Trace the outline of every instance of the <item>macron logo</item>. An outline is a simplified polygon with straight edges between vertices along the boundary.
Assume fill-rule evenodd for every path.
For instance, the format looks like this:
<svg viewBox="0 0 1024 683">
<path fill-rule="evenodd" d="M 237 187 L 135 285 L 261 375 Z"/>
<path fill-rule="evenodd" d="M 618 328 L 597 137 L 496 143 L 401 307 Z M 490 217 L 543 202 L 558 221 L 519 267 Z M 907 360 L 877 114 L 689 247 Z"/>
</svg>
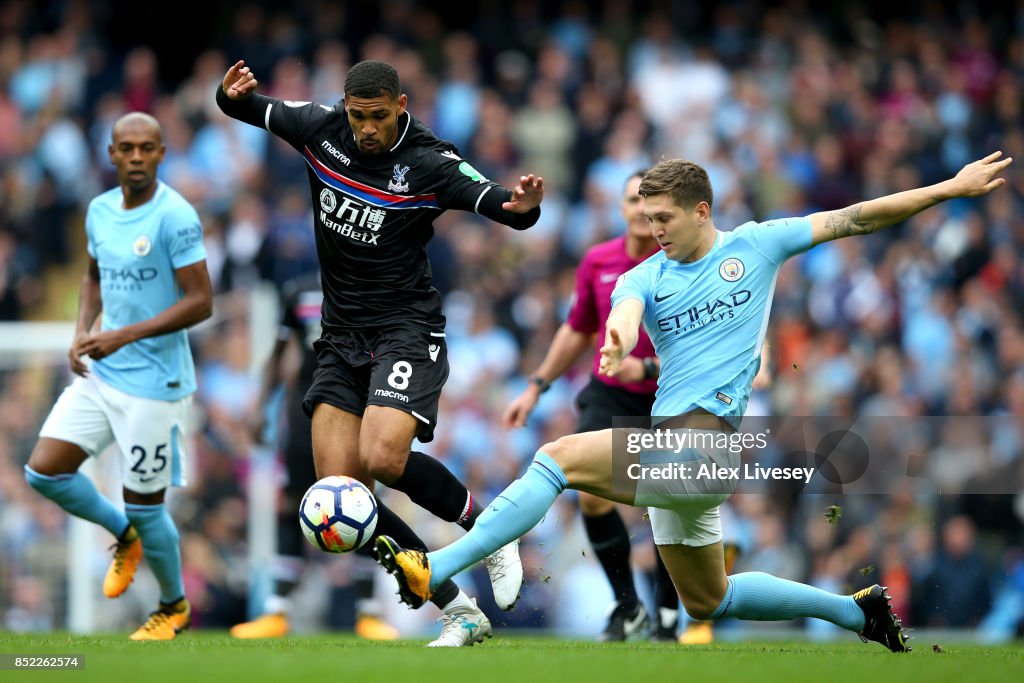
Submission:
<svg viewBox="0 0 1024 683">
<path fill-rule="evenodd" d="M 347 166 L 350 165 L 351 161 L 349 157 L 325 140 L 321 142 L 321 147 L 329 154 L 337 159 Z"/>
</svg>

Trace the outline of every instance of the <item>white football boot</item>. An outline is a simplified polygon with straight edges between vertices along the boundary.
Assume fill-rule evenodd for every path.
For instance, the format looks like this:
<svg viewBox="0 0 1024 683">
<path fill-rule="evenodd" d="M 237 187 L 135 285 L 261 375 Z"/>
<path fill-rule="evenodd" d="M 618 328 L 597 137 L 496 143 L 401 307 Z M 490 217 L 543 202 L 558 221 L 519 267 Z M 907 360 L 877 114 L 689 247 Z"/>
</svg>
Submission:
<svg viewBox="0 0 1024 683">
<path fill-rule="evenodd" d="M 493 636 L 492 626 L 485 614 L 477 607 L 475 599 L 471 599 L 468 606 L 459 606 L 453 607 L 438 619 L 443 625 L 441 633 L 437 639 L 429 643 L 426 647 L 460 647 L 471 646 Z"/>
<path fill-rule="evenodd" d="M 519 597 L 524 578 L 524 573 L 519 553 L 519 540 L 517 539 L 500 548 L 483 559 L 491 581 L 495 602 L 501 610 L 511 610 L 515 605 Z"/>
</svg>

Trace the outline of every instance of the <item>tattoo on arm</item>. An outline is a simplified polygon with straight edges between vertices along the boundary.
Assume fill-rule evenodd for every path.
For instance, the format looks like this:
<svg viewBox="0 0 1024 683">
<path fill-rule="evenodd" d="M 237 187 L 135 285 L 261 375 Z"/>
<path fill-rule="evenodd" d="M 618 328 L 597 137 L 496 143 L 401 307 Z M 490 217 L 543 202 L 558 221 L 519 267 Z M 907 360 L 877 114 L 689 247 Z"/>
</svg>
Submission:
<svg viewBox="0 0 1024 683">
<path fill-rule="evenodd" d="M 862 219 L 862 204 L 857 204 L 843 209 L 829 212 L 825 228 L 830 231 L 832 240 L 848 236 L 868 234 L 877 231 L 881 226 L 878 222 Z"/>
</svg>

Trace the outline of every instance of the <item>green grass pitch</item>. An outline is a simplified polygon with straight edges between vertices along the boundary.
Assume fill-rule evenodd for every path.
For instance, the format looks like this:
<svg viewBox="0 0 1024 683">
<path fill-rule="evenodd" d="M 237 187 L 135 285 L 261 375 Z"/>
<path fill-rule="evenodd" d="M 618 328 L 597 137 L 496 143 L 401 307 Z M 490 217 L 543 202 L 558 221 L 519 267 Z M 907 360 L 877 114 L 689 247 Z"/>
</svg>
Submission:
<svg viewBox="0 0 1024 683">
<path fill-rule="evenodd" d="M 79 637 L 64 634 L 18 635 L 0 632 L 0 653 L 84 654 L 85 669 L 70 671 L 0 671 L 0 681 L 39 680 L 116 683 L 222 683 L 270 681 L 293 683 L 335 683 L 469 681 L 476 683 L 562 683 L 612 681 L 616 683 L 706 682 L 723 680 L 828 683 L 853 680 L 859 683 L 923 681 L 1018 681 L 1024 670 L 1024 648 L 942 644 L 942 652 L 933 652 L 932 643 L 914 642 L 915 651 L 908 655 L 891 654 L 876 644 L 845 643 L 820 644 L 777 642 L 723 643 L 686 649 L 672 644 L 633 643 L 603 644 L 545 638 L 495 637 L 482 645 L 456 650 L 434 650 L 423 647 L 426 641 L 368 642 L 345 635 L 301 637 L 262 641 L 238 641 L 217 632 L 187 632 L 172 643 L 134 643 L 125 636 Z"/>
</svg>

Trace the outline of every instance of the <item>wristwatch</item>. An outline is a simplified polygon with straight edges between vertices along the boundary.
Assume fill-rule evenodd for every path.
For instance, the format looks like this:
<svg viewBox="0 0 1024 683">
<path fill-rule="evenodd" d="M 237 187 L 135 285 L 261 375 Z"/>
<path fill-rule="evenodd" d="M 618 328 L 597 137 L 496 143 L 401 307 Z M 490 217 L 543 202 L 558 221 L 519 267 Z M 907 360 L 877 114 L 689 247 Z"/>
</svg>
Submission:
<svg viewBox="0 0 1024 683">
<path fill-rule="evenodd" d="M 538 375 L 533 375 L 528 378 L 528 381 L 539 388 L 541 395 L 549 389 L 551 385 L 545 379 Z"/>
</svg>

